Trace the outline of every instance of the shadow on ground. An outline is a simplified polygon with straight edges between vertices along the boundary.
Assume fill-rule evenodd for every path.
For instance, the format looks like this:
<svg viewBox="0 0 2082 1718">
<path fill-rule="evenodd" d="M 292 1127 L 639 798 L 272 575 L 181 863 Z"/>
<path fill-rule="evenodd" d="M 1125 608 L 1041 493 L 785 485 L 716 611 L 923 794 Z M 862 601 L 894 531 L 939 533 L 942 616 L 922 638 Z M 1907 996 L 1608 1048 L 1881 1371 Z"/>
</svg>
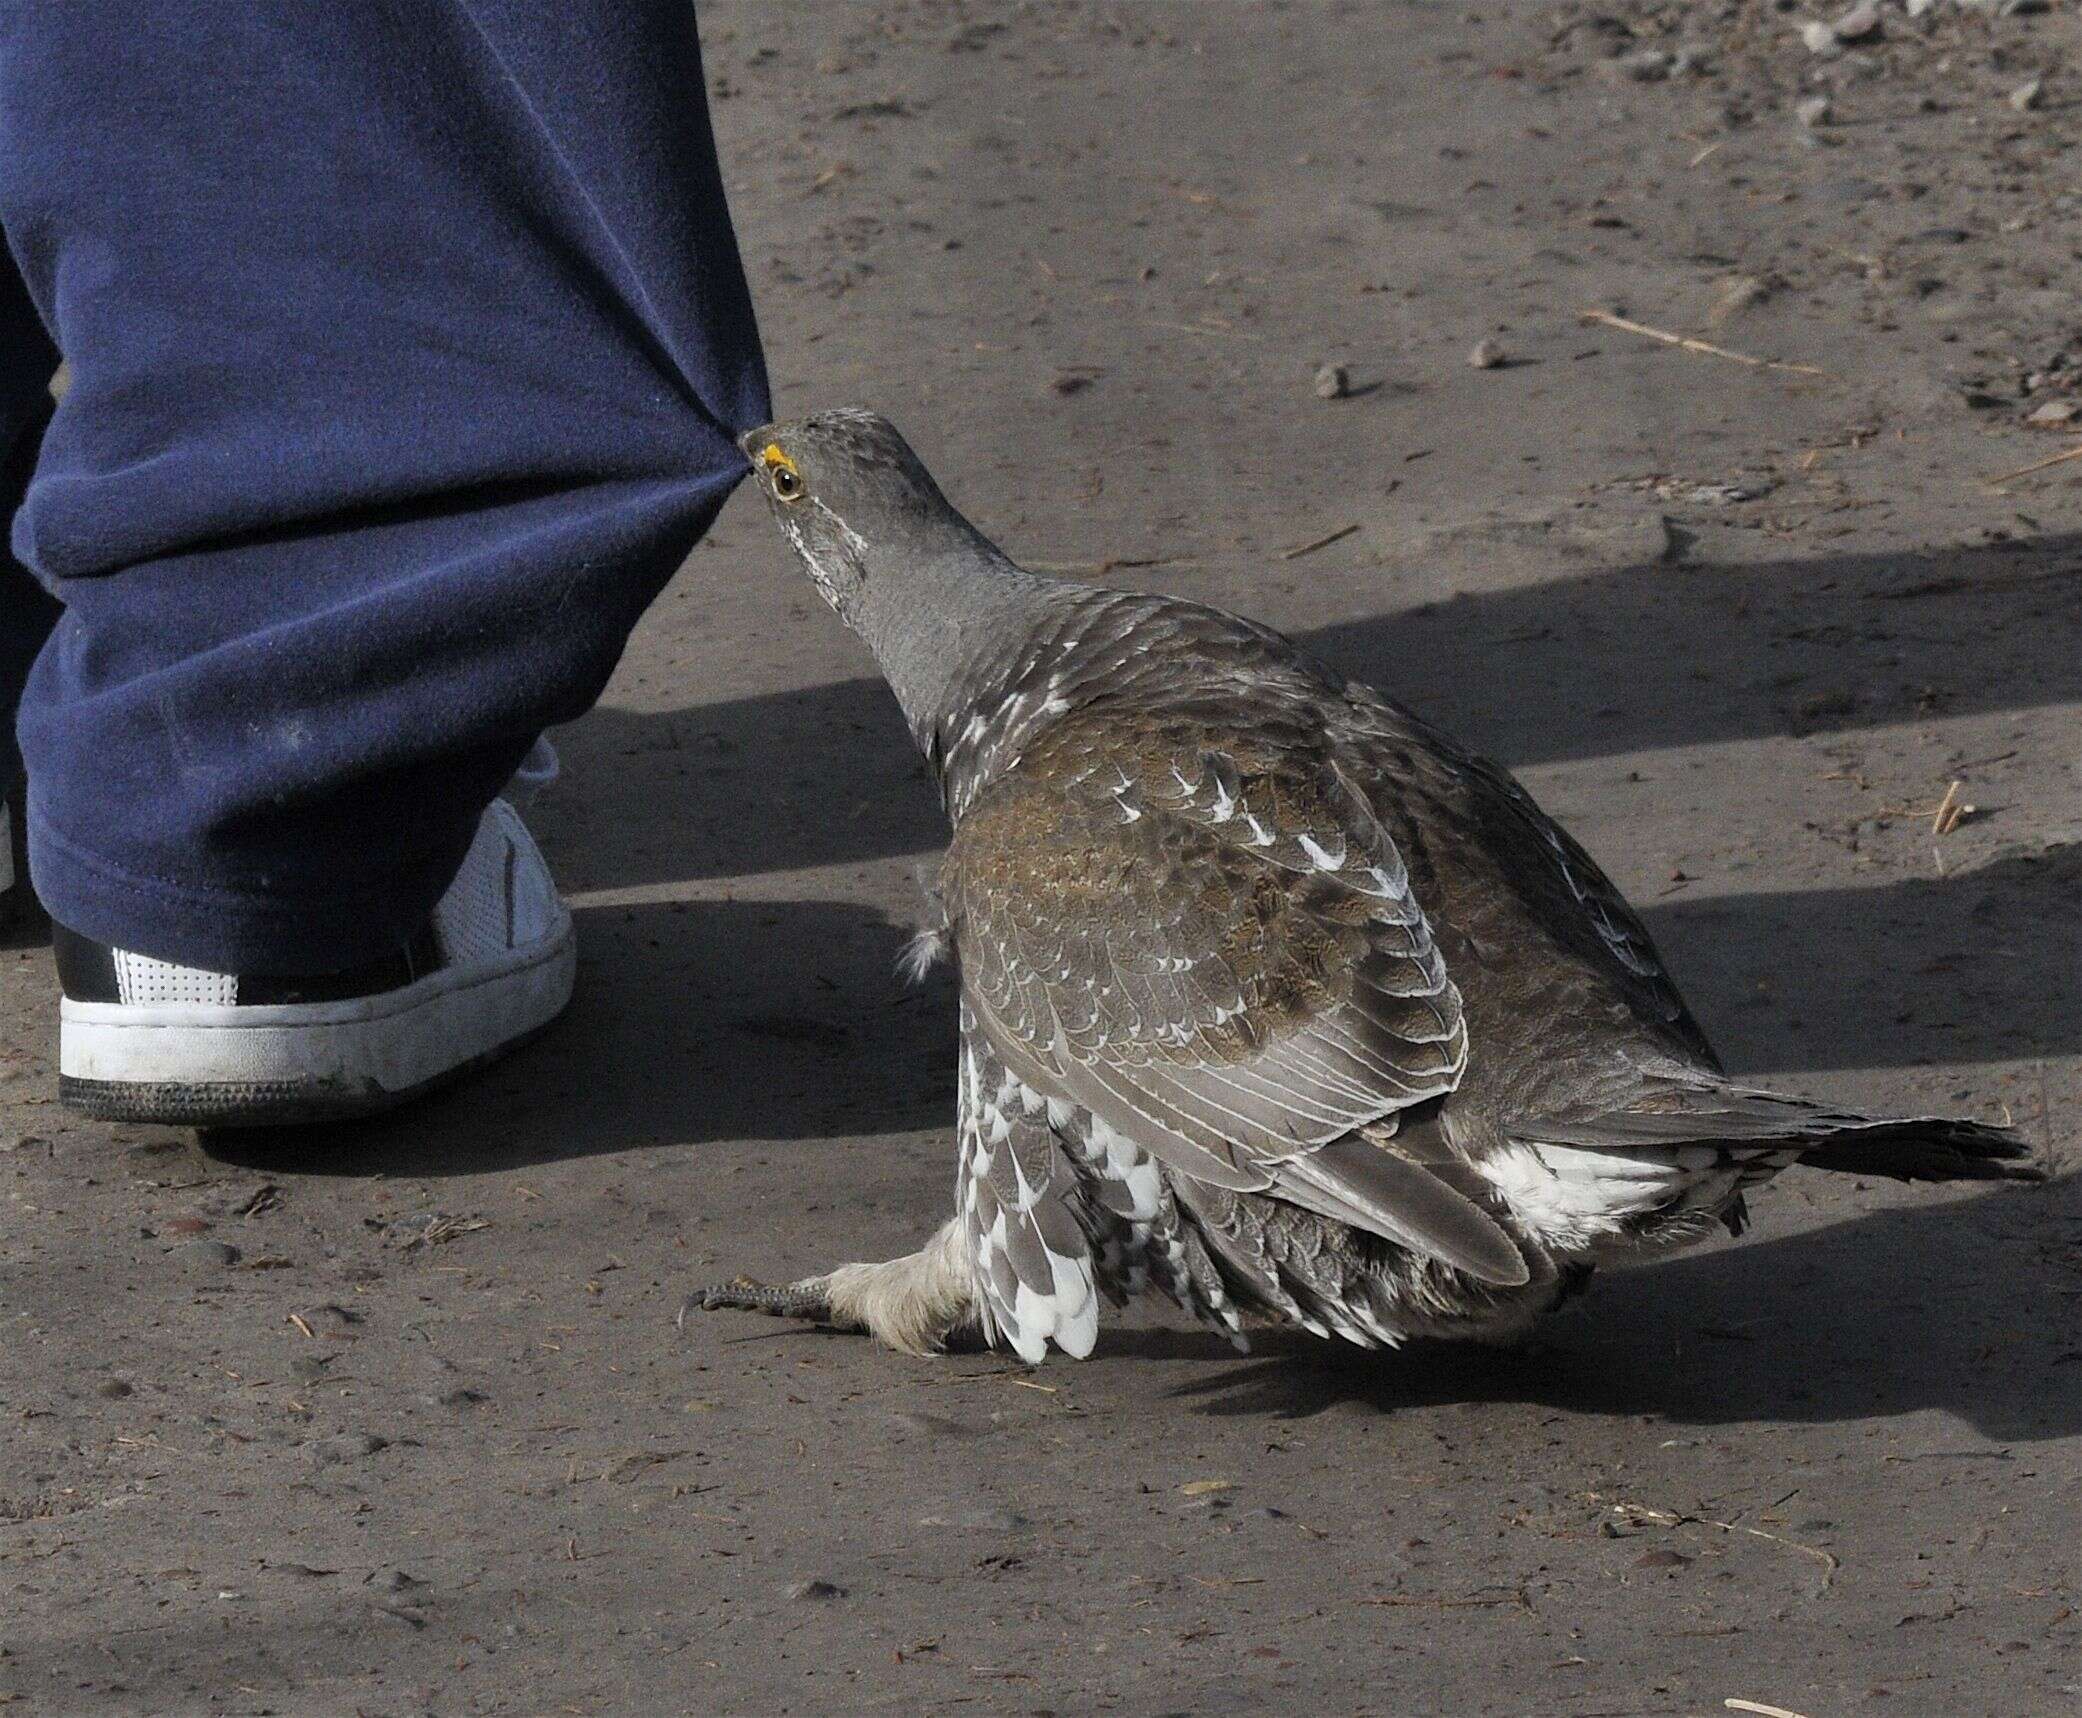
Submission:
<svg viewBox="0 0 2082 1718">
<path fill-rule="evenodd" d="M 824 902 L 701 902 L 579 909 L 581 973 L 572 1009 L 541 1040 L 458 1088 L 375 1122 L 345 1128 L 212 1134 L 205 1147 L 220 1160 L 307 1174 L 431 1176 L 494 1173 L 548 1161 L 706 1142 L 838 1139 L 952 1126 L 955 1061 L 953 998 L 944 971 L 914 990 L 898 979 L 893 962 L 910 930 L 860 908 Z"/>
<path fill-rule="evenodd" d="M 1944 549 L 1914 556 L 1847 555 L 1752 565 L 1652 564 L 1457 596 L 1306 635 L 1302 642 L 1333 666 L 1410 704 L 1467 743 L 1513 766 L 1795 734 L 1846 733 L 1927 716 L 2082 701 L 2082 656 L 2071 645 L 2082 610 L 2082 535 L 2019 546 Z M 645 715 L 603 708 L 567 732 L 573 774 L 599 784 L 568 847 L 569 887 L 600 888 L 841 864 L 938 848 L 946 835 L 937 802 L 885 687 L 865 677 L 801 691 Z M 624 815 L 616 793 L 654 813 L 660 801 L 682 808 L 677 819 Z M 1967 625 L 1953 611 L 1992 588 L 2008 594 L 2002 605 L 1977 604 Z M 1381 594 L 1391 598 L 1403 580 L 1384 569 Z M 549 806 L 559 825 L 579 821 L 578 810 Z M 1887 667 L 1871 673 L 1874 646 L 1886 652 Z"/>
<path fill-rule="evenodd" d="M 1762 1421 L 1833 1423 L 1945 1410 L 1997 1441 L 2025 1443 L 2082 1433 L 2082 1338 L 2073 1321 L 2082 1238 L 2082 1176 L 1894 1207 L 1780 1239 L 1735 1243 L 1596 1278 L 1583 1300 L 1559 1313 L 1521 1349 L 1431 1345 L 1380 1356 L 1297 1336 L 1262 1337 L 1244 1360 L 1216 1336 L 1154 1329 L 1106 1334 L 1096 1362 L 1189 1356 L 1218 1364 L 1173 1392 L 1211 1414 L 1306 1418 L 1346 1408 L 1381 1412 L 1452 1402 L 1521 1403 L 1610 1416 L 1655 1416 L 1679 1425 L 1709 1426 Z"/>
</svg>

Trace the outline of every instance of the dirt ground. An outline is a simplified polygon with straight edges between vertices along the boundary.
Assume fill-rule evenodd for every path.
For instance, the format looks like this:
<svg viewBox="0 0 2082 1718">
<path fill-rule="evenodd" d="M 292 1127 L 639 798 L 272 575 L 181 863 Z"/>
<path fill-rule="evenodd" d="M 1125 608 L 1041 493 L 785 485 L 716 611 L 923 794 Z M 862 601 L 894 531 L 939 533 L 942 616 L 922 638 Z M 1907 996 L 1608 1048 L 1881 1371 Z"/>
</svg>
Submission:
<svg viewBox="0 0 2082 1718">
<path fill-rule="evenodd" d="M 536 819 L 582 924 L 581 997 L 550 1037 L 469 1088 L 359 1134 L 237 1143 L 76 1124 L 54 1105 L 55 981 L 35 937 L 0 952 L 0 1703 L 39 1713 L 1711 1714 L 1738 1697 L 1809 1715 L 2082 1712 L 2082 610 L 2082 462 L 1989 483 L 2078 442 L 2027 417 L 2082 397 L 2082 10 L 1880 12 L 1879 37 L 1817 55 L 1773 5 L 707 3 L 711 94 L 783 412 L 870 402 L 909 429 L 957 502 L 1021 559 L 1218 600 L 1285 627 L 1504 759 L 1628 887 L 1733 1069 L 1854 1104 L 2014 1119 L 2063 1179 L 1976 1196 L 1792 1173 L 1758 1202 L 1752 1235 L 1607 1280 L 1520 1351 L 1365 1356 L 1279 1339 L 1242 1358 L 1157 1309 L 1112 1325 L 1091 1362 L 1028 1370 L 983 1352 L 925 1362 L 735 1314 L 673 1321 L 687 1288 L 744 1270 L 773 1279 L 913 1246 L 951 1196 L 952 990 L 903 991 L 891 968 L 942 827 L 889 698 L 743 494 L 645 623 L 603 708 L 562 736 L 567 778 Z M 1766 368 L 1579 319 L 1593 308 L 1789 367 Z M 1938 836 L 1933 815 L 1954 781 L 1972 813 Z M 1317 397 L 1322 364 L 1347 367 L 1349 397 Z"/>
</svg>

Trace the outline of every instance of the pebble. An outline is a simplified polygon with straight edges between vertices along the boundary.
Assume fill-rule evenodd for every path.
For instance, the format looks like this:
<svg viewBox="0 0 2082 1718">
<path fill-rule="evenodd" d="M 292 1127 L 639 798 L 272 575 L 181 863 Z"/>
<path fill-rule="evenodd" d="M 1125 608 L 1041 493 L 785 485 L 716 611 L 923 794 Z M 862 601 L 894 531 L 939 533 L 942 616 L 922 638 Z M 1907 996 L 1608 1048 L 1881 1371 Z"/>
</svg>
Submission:
<svg viewBox="0 0 2082 1718">
<path fill-rule="evenodd" d="M 2041 105 L 2043 98 L 2043 79 L 2033 78 L 2012 91 L 2007 98 L 2009 106 L 2020 113 L 2033 111 Z"/>
<path fill-rule="evenodd" d="M 238 1248 L 225 1243 L 209 1240 L 193 1240 L 173 1249 L 173 1256 L 185 1268 L 198 1271 L 221 1269 L 236 1265 L 242 1256 Z"/>
<path fill-rule="evenodd" d="M 1350 378 L 1347 369 L 1341 365 L 1327 364 L 1318 368 L 1314 376 L 1313 385 L 1316 396 L 1326 400 L 1347 397 L 1350 391 Z"/>
<path fill-rule="evenodd" d="M 1658 484 L 1655 491 L 1660 498 L 1693 506 L 1727 507 L 1758 499 L 1770 493 L 1777 485 L 1770 479 L 1759 478 L 1742 481 L 1712 481 L 1708 482 L 1668 481 Z"/>
<path fill-rule="evenodd" d="M 1645 83 L 1660 82 L 1671 76 L 1678 67 L 1677 57 L 1669 52 L 1653 48 L 1645 48 L 1601 62 L 1599 69 L 1602 74 L 1611 79 Z"/>
<path fill-rule="evenodd" d="M 1935 9 L 1938 0 L 1905 0 L 1905 10 L 1908 17 L 1912 19 L 1921 18 Z"/>
<path fill-rule="evenodd" d="M 1494 369 L 1505 365 L 1507 355 L 1501 344 L 1493 338 L 1485 338 L 1477 342 L 1468 355 L 1467 361 L 1470 366 L 1479 369 Z"/>
<path fill-rule="evenodd" d="M 1864 0 L 1837 19 L 1832 27 L 1835 37 L 1842 42 L 1856 42 L 1879 35 L 1881 25 L 1879 7 L 1871 0 Z"/>
<path fill-rule="evenodd" d="M 2073 400 L 2059 400 L 2048 402 L 2037 407 L 2026 416 L 2026 423 L 2035 427 L 2058 428 L 2066 427 L 2082 416 L 2082 405 Z"/>
<path fill-rule="evenodd" d="M 846 1597 L 846 1589 L 832 1582 L 821 1579 L 808 1579 L 793 1583 L 786 1589 L 789 1599 L 799 1601 L 828 1601 Z"/>
<path fill-rule="evenodd" d="M 1819 128 L 1830 124 L 1833 118 L 1833 105 L 1828 97 L 1817 95 L 1803 100 L 1796 104 L 1795 114 L 1801 124 L 1810 129 Z"/>
<path fill-rule="evenodd" d="M 1812 54 L 1825 57 L 1841 52 L 1841 43 L 1833 26 L 1822 21 L 1808 21 L 1799 27 L 1799 36 Z"/>
<path fill-rule="evenodd" d="M 348 1432 L 303 1445 L 305 1458 L 320 1467 L 367 1458 L 388 1447 L 388 1440 L 370 1433 Z"/>
<path fill-rule="evenodd" d="M 119 1378 L 110 1378 L 102 1382 L 97 1388 L 97 1394 L 105 1400 L 119 1400 L 133 1395 L 133 1386 L 126 1381 Z"/>
</svg>

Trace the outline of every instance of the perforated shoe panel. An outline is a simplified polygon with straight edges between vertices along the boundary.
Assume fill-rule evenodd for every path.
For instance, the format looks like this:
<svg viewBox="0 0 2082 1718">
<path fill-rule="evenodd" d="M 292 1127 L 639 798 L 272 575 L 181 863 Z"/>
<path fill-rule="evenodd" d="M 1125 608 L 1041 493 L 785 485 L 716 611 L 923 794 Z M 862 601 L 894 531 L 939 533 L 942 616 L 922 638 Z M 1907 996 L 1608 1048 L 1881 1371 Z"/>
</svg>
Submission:
<svg viewBox="0 0 2082 1718">
<path fill-rule="evenodd" d="M 556 930 L 562 912 L 546 864 L 517 813 L 502 799 L 489 808 L 457 876 L 434 910 L 434 923 L 444 956 L 453 965 L 469 965 L 536 944 Z"/>
<path fill-rule="evenodd" d="M 214 973 L 161 961 L 119 949 L 112 952 L 121 1003 L 143 1006 L 171 1004 L 232 1005 L 238 1001 L 238 979 L 234 975 Z"/>
</svg>

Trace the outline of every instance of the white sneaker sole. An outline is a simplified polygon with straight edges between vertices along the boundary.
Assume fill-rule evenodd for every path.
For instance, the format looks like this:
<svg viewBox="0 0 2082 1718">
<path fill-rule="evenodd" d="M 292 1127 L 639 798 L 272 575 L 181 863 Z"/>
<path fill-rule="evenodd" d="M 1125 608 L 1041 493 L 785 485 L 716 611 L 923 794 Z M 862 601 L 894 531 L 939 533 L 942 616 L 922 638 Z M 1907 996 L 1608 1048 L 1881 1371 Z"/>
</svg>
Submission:
<svg viewBox="0 0 2082 1718">
<path fill-rule="evenodd" d="M 576 942 L 569 913 L 562 913 L 548 938 L 496 960 L 441 970 L 396 991 L 338 1002 L 264 1006 L 61 1002 L 60 1099 L 75 1111 L 102 1119 L 219 1127 L 264 1126 L 352 1118 L 396 1106 L 512 1048 L 553 1021 L 569 1001 L 576 975 Z"/>
</svg>

